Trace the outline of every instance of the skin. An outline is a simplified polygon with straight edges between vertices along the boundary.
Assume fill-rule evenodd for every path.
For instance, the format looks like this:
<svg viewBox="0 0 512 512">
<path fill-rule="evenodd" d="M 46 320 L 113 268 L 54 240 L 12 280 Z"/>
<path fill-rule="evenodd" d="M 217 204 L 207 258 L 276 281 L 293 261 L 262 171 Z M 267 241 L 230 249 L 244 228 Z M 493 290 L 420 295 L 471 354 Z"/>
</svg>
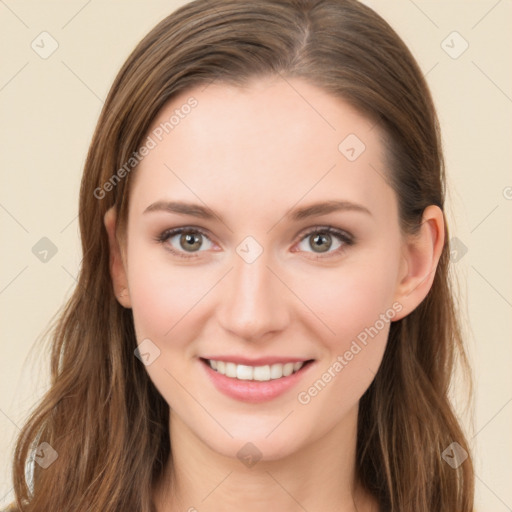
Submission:
<svg viewBox="0 0 512 512">
<path fill-rule="evenodd" d="M 389 331 L 389 321 L 308 404 L 298 402 L 298 392 L 305 391 L 350 347 L 355 338 L 395 304 L 393 322 L 415 310 L 430 290 L 444 241 L 443 214 L 437 206 L 426 207 L 419 235 L 409 238 L 400 233 L 396 195 L 384 179 L 384 151 L 378 128 L 346 103 L 301 80 L 257 79 L 243 89 L 220 83 L 183 92 L 162 109 L 150 132 L 194 95 L 199 105 L 142 160 L 132 182 L 126 238 L 115 238 L 116 218 L 113 209 L 104 216 L 111 247 L 111 271 L 115 293 L 124 307 L 132 308 L 138 344 L 148 337 L 160 350 L 160 356 L 145 370 L 171 408 L 170 431 L 173 459 L 154 492 L 159 512 L 188 510 L 213 511 L 247 511 L 276 510 L 377 511 L 376 502 L 359 486 L 354 472 L 358 402 L 371 383 L 383 357 Z M 247 357 L 286 356 L 316 360 L 296 387 L 272 400 L 258 404 L 245 403 L 226 396 L 212 386 L 198 357 L 216 354 L 242 355 Z M 168 228 L 199 226 L 208 234 L 198 252 L 187 259 L 169 252 L 167 244 L 187 255 L 178 235 L 164 243 L 154 240 Z M 346 200 L 366 207 L 370 213 L 345 210 L 294 220 L 285 216 L 290 210 L 329 200 Z M 144 212 L 153 202 L 170 200 L 191 202 L 210 208 L 223 218 L 206 219 L 163 211 Z M 354 245 L 344 245 L 333 235 L 328 252 L 317 252 L 307 230 L 330 225 L 356 237 Z M 346 135 L 355 133 L 367 149 L 351 163 L 337 148 Z M 235 249 L 249 235 L 264 249 L 252 264 L 241 258 Z M 263 458 L 248 469 L 236 455 L 248 441 L 257 447 Z"/>
</svg>

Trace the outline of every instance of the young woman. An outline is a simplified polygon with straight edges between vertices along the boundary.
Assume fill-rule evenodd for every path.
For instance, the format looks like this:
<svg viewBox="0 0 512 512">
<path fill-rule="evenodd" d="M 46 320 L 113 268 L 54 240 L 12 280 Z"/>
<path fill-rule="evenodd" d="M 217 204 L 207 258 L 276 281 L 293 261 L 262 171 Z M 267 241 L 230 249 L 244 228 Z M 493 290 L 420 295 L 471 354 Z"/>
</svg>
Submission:
<svg viewBox="0 0 512 512">
<path fill-rule="evenodd" d="M 51 388 L 20 434 L 14 461 L 15 511 L 213 511 L 470 512 L 473 508 L 473 472 L 469 447 L 447 395 L 456 358 L 468 369 L 449 279 L 448 229 L 444 215 L 444 173 L 439 128 L 431 96 L 418 65 L 396 33 L 372 10 L 354 0 L 259 0 L 255 2 L 197 0 L 182 7 L 156 26 L 135 49 L 117 76 L 100 117 L 85 166 L 79 201 L 83 259 L 78 286 L 54 330 Z"/>
</svg>

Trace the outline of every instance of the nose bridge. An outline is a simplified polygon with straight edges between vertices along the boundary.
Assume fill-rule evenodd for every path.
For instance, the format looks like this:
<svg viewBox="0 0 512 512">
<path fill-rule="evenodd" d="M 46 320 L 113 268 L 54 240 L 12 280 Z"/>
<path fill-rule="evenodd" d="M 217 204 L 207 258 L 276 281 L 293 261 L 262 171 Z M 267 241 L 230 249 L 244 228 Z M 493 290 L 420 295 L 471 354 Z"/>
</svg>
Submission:
<svg viewBox="0 0 512 512">
<path fill-rule="evenodd" d="M 282 289 L 282 285 L 268 268 L 269 262 L 268 254 L 264 251 L 255 259 L 245 258 L 243 252 L 234 255 L 234 264 L 229 276 L 225 281 L 218 309 L 218 318 L 224 329 L 232 332 L 236 336 L 250 340 L 255 340 L 270 332 L 278 331 L 284 328 L 288 319 L 288 315 L 286 303 L 286 295 Z"/>
</svg>

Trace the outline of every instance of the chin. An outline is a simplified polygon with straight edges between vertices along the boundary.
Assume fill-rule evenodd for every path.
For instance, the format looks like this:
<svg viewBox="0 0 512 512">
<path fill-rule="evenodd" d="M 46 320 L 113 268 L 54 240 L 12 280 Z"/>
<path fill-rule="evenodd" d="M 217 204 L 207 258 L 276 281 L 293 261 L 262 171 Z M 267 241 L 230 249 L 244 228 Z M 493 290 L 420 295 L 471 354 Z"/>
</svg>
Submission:
<svg viewBox="0 0 512 512">
<path fill-rule="evenodd" d="M 288 419 L 284 413 L 279 418 L 267 417 L 265 422 L 260 419 L 252 422 L 246 415 L 240 415 L 237 424 L 219 418 L 219 422 L 224 425 L 231 435 L 225 434 L 212 435 L 212 431 L 205 432 L 203 425 L 194 430 L 197 437 L 215 453 L 230 458 L 236 458 L 243 462 L 246 456 L 253 460 L 264 461 L 273 461 L 286 458 L 305 448 L 310 443 L 314 441 L 311 435 L 304 431 L 306 426 L 303 421 L 292 421 L 292 413 Z M 296 429 L 300 424 L 301 430 Z"/>
</svg>

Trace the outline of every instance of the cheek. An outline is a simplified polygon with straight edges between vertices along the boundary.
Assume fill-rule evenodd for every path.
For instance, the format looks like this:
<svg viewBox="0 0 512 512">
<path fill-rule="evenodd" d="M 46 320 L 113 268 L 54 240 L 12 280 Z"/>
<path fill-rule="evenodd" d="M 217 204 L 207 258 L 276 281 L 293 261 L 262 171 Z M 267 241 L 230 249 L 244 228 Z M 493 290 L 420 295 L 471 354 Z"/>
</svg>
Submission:
<svg viewBox="0 0 512 512">
<path fill-rule="evenodd" d="M 138 338 L 147 337 L 163 340 L 184 325 L 202 298 L 215 283 L 213 276 L 202 274 L 200 278 L 185 267 L 173 266 L 160 257 L 156 258 L 141 257 L 134 251 L 129 264 L 128 273 L 131 300 L 135 326 Z"/>
<path fill-rule="evenodd" d="M 200 322 L 197 315 L 201 312 L 201 299 L 216 281 L 212 277 L 202 275 L 202 279 L 187 271 L 184 267 L 172 266 L 161 257 L 153 257 L 142 251 L 133 250 L 129 258 L 128 275 L 135 330 L 138 344 L 147 338 L 158 347 L 159 353 L 152 363 L 146 366 L 146 370 L 157 389 L 171 407 L 181 411 L 186 415 L 186 397 L 180 384 L 187 381 L 187 374 L 193 371 L 191 353 L 193 346 L 189 343 L 199 334 L 194 330 L 200 328 Z"/>
<path fill-rule="evenodd" d="M 304 385 L 297 396 L 297 400 L 309 413 L 323 416 L 327 423 L 338 421 L 354 407 L 373 381 L 381 363 L 386 348 L 389 331 L 393 319 L 401 309 L 400 305 L 392 302 L 393 283 L 390 274 L 376 268 L 358 270 L 354 268 L 349 272 L 339 272 L 337 276 L 333 276 L 321 287 L 315 287 L 307 296 L 305 300 L 311 308 L 321 319 L 325 326 L 318 322 L 315 331 L 324 348 L 326 356 L 316 372 Z"/>
<path fill-rule="evenodd" d="M 360 259 L 352 264 L 348 264 L 330 272 L 326 272 L 324 279 L 316 279 L 317 287 L 303 283 L 299 292 L 313 312 L 321 319 L 322 323 L 316 321 L 315 331 L 325 350 L 326 358 L 310 382 L 306 383 L 298 398 L 299 404 L 312 404 L 312 407 L 332 416 L 333 422 L 354 406 L 367 389 L 373 380 L 382 360 L 386 346 L 390 327 L 393 319 L 401 309 L 401 305 L 393 302 L 396 278 L 395 268 L 398 260 L 392 255 L 388 258 L 382 258 L 381 253 L 379 258 L 372 256 L 371 261 Z"/>
<path fill-rule="evenodd" d="M 350 265 L 326 272 L 323 276 L 317 273 L 316 285 L 311 287 L 311 283 L 303 282 L 298 292 L 299 296 L 304 297 L 304 301 L 317 316 L 321 319 L 325 326 L 323 338 L 327 344 L 338 350 L 343 350 L 350 341 L 358 337 L 363 339 L 367 331 L 375 326 L 380 332 L 385 326 L 381 323 L 383 318 L 386 325 L 389 325 L 389 319 L 395 316 L 396 312 L 392 307 L 395 288 L 395 281 L 393 269 L 391 262 Z"/>
</svg>

